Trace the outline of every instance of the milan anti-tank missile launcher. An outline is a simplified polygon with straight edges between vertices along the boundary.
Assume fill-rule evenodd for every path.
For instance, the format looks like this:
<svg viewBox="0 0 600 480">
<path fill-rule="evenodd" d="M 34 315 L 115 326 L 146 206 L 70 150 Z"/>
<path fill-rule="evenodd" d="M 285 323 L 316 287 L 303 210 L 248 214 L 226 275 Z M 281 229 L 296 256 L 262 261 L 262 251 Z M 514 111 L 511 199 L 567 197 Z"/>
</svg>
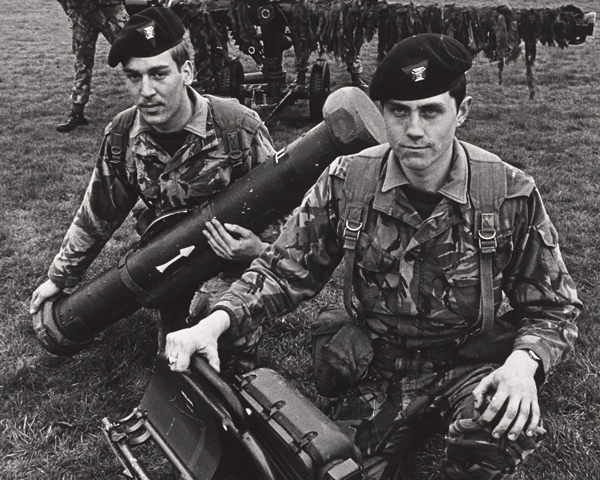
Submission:
<svg viewBox="0 0 600 480">
<path fill-rule="evenodd" d="M 176 225 L 162 232 L 121 260 L 118 265 L 98 276 L 71 294 L 43 304 L 33 321 L 34 329 L 43 347 L 56 355 L 70 356 L 85 348 L 97 334 L 113 323 L 135 312 L 143 306 L 157 308 L 187 294 L 191 295 L 203 281 L 210 279 L 224 269 L 224 261 L 213 252 L 202 233 L 205 223 L 215 218 L 223 222 L 237 224 L 258 232 L 299 205 L 304 195 L 328 165 L 339 155 L 350 154 L 383 142 L 385 130 L 382 117 L 378 109 L 362 91 L 354 87 L 347 87 L 337 91 L 328 98 L 323 110 L 324 118 L 322 122 L 215 196 L 206 204 L 192 211 Z"/>
</svg>

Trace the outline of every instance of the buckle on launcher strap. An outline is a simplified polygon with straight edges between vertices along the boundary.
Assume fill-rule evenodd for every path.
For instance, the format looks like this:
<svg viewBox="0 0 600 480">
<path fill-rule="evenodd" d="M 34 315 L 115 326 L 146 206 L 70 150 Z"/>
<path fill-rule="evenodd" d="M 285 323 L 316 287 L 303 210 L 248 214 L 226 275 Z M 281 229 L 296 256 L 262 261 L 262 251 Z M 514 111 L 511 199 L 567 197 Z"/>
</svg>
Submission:
<svg viewBox="0 0 600 480">
<path fill-rule="evenodd" d="M 228 132 L 226 133 L 228 152 L 232 167 L 237 167 L 242 164 L 243 158 L 242 146 L 242 142 L 241 135 L 239 131 L 232 132 Z"/>
<path fill-rule="evenodd" d="M 481 253 L 485 255 L 494 254 L 497 248 L 497 241 L 496 230 L 490 232 L 488 231 L 484 232 L 480 231 L 478 233 L 479 239 L 478 237 L 479 246 Z"/>
<path fill-rule="evenodd" d="M 478 239 L 479 245 L 482 255 L 492 255 L 496 253 L 497 244 L 495 224 L 495 215 L 492 213 L 481 213 L 481 226 L 478 232 Z"/>
<path fill-rule="evenodd" d="M 346 223 L 343 236 L 346 237 L 352 237 L 356 238 L 357 237 L 357 233 L 361 230 L 363 226 L 362 222 L 355 222 L 359 224 L 356 226 L 351 226 L 351 222 L 353 222 L 352 220 L 347 220 Z M 353 232 L 351 233 L 346 233 L 348 232 Z"/>
<path fill-rule="evenodd" d="M 360 232 L 363 227 L 363 223 L 355 220 L 348 219 L 345 225 L 343 234 L 344 242 L 344 249 L 354 250 L 357 242 L 358 238 Z"/>
</svg>

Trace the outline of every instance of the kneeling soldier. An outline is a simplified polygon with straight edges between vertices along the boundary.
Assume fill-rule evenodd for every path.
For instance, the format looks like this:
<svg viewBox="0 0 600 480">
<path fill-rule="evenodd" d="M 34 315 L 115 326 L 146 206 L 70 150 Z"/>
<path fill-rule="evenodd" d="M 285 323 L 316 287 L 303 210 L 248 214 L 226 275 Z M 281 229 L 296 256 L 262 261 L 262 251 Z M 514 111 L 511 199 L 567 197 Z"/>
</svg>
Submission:
<svg viewBox="0 0 600 480">
<path fill-rule="evenodd" d="M 88 267 L 140 199 L 149 207 L 140 218 L 148 223 L 153 219 L 202 204 L 275 153 L 269 133 L 257 114 L 235 100 L 200 95 L 190 87 L 194 78 L 192 60 L 183 24 L 171 10 L 161 7 L 151 7 L 131 17 L 112 45 L 108 60 L 110 67 L 122 65 L 127 88 L 135 105 L 117 115 L 106 129 L 99 157 L 84 199 L 49 270 L 49 279 L 35 290 L 29 312 L 36 313 L 44 301 L 77 284 Z M 215 219 L 207 225 L 206 235 L 216 254 L 233 262 L 248 262 L 257 257 L 267 244 L 251 231 L 236 225 L 222 224 Z M 216 292 L 226 290 L 236 276 L 236 267 L 232 263 L 230 271 L 200 287 L 192 303 L 192 298 L 181 298 L 161 310 L 162 328 L 167 332 L 191 325 L 211 303 Z M 164 335 L 160 336 L 164 348 Z"/>
<path fill-rule="evenodd" d="M 354 384 L 347 384 L 330 416 L 355 432 L 354 441 L 362 452 L 366 479 L 392 478 L 416 433 L 428 425 L 441 422 L 447 432 L 445 454 L 439 466 L 446 479 L 499 479 L 512 472 L 537 446 L 544 433 L 540 417 L 537 389 L 573 347 L 578 331 L 573 323 L 582 308 L 558 247 L 557 236 L 532 178 L 486 151 L 455 139 L 456 129 L 466 120 L 473 99 L 466 95 L 465 73 L 473 61 L 464 46 L 446 35 L 422 34 L 403 40 L 381 61 L 369 89 L 372 100 L 380 101 L 389 143 L 337 159 L 311 189 L 278 238 L 222 297 L 210 315 L 194 327 L 168 335 L 166 351 L 174 370 L 186 370 L 191 355 L 199 351 L 218 369 L 217 339 L 246 337 L 264 321 L 291 311 L 303 300 L 314 297 L 327 282 L 338 264 L 346 257 L 346 306 L 350 305 L 348 290 L 351 283 L 359 303 L 357 318 L 373 349 L 372 361 L 363 371 L 353 372 Z M 504 292 L 512 308 L 505 316 L 498 315 Z"/>
</svg>

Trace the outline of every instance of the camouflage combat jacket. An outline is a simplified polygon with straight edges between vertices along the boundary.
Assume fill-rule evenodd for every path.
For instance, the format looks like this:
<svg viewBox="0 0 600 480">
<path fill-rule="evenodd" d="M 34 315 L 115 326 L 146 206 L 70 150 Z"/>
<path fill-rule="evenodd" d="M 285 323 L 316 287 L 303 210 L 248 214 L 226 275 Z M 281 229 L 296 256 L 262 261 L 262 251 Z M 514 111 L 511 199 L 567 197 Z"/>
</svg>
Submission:
<svg viewBox="0 0 600 480">
<path fill-rule="evenodd" d="M 453 164 L 447 180 L 441 189 L 442 199 L 428 219 L 423 221 L 407 199 L 400 187 L 409 183 L 388 145 L 374 147 L 359 153 L 383 164 L 366 224 L 361 231 L 357 245 L 353 278 L 354 291 L 364 313 L 371 338 L 379 337 L 394 344 L 415 348 L 439 344 L 460 343 L 469 337 L 470 331 L 465 315 L 480 309 L 479 251 L 473 228 L 474 211 L 469 192 L 469 163 L 463 147 L 455 140 Z M 571 349 L 577 336 L 577 329 L 573 323 L 582 307 L 561 256 L 557 241 L 557 232 L 548 217 L 532 177 L 505 163 L 507 173 L 507 197 L 500 208 L 497 252 L 493 260 L 495 307 L 500 307 L 504 291 L 513 309 L 513 319 L 518 328 L 512 349 L 530 349 L 541 357 L 546 374 L 558 364 L 565 353 Z M 284 228 L 278 240 L 264 251 L 214 308 L 227 310 L 231 318 L 230 337 L 244 337 L 262 321 L 292 311 L 301 301 L 315 296 L 326 283 L 343 257 L 343 231 L 345 224 L 340 206 L 345 203 L 344 184 L 348 167 L 353 157 L 339 157 L 318 180 Z"/>
<path fill-rule="evenodd" d="M 113 127 L 117 121 L 118 115 L 106 128 L 98 160 L 82 203 L 49 270 L 49 278 L 60 287 L 71 287 L 76 284 L 116 229 L 121 225 L 140 197 L 160 215 L 175 209 L 199 205 L 228 186 L 232 179 L 233 167 L 219 128 L 214 122 L 214 110 L 208 99 L 189 89 L 194 101 L 194 114 L 184 128 L 188 133 L 184 145 L 172 158 L 152 138 L 151 129 L 136 111 L 129 135 L 126 153 L 123 160 L 119 145 L 114 145 Z M 250 109 L 237 105 L 242 148 L 242 167 L 236 167 L 235 174 L 242 174 L 266 160 L 274 151 L 269 133 L 257 114 Z M 219 112 L 220 116 L 234 114 L 228 110 Z"/>
</svg>

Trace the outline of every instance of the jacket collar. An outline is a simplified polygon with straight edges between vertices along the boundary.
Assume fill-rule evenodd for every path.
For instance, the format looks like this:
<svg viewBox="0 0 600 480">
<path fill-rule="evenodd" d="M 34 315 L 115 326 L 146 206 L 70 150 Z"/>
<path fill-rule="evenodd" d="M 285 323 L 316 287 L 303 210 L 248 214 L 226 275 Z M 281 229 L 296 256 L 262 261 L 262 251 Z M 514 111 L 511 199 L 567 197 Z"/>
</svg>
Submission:
<svg viewBox="0 0 600 480">
<path fill-rule="evenodd" d="M 192 100 L 193 106 L 193 111 L 192 116 L 183 129 L 205 139 L 210 132 L 207 131 L 207 124 L 212 125 L 212 122 L 208 122 L 210 111 L 207 99 L 188 86 L 186 91 Z M 130 133 L 130 138 L 134 139 L 142 133 L 152 131 L 152 127 L 146 122 L 142 118 L 138 110 Z"/>
<path fill-rule="evenodd" d="M 462 205 L 467 205 L 467 197 L 469 176 L 468 171 L 468 162 L 466 154 L 464 150 L 456 138 L 453 140 L 453 156 L 451 168 L 446 182 L 439 191 L 443 196 Z M 410 183 L 408 179 L 401 168 L 397 158 L 391 148 L 386 161 L 385 175 L 382 187 L 381 192 L 385 193 L 393 189 Z"/>
</svg>

